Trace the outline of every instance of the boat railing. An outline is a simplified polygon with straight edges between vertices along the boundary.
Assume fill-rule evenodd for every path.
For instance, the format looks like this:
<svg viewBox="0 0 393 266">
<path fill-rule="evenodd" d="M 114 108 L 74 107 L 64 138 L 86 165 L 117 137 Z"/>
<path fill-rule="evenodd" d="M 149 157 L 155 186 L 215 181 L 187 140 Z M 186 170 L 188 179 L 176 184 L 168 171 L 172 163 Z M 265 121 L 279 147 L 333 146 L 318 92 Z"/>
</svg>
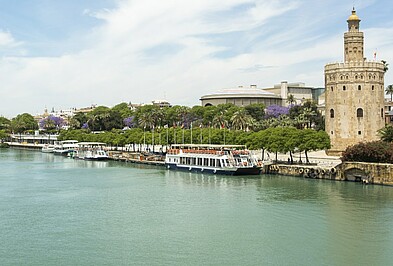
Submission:
<svg viewBox="0 0 393 266">
<path fill-rule="evenodd" d="M 237 166 L 237 165 L 236 161 L 231 153 L 228 153 L 228 160 L 230 165 L 233 166 Z"/>
<path fill-rule="evenodd" d="M 167 153 L 172 155 L 176 155 L 181 153 L 188 154 L 201 154 L 216 155 L 220 156 L 226 154 L 224 151 L 219 150 L 201 149 L 169 149 Z"/>
</svg>

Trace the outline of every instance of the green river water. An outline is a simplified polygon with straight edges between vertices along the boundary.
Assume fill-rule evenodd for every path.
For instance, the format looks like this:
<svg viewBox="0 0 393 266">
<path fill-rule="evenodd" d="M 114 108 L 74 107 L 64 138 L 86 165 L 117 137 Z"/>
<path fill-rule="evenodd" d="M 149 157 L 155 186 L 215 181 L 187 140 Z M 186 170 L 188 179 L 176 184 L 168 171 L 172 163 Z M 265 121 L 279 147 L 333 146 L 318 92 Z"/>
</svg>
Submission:
<svg viewBox="0 0 393 266">
<path fill-rule="evenodd" d="M 307 179 L 282 176 L 266 176 L 230 177 L 178 172 L 156 167 L 150 167 L 112 161 L 98 162 L 75 160 L 38 152 L 12 149 L 0 149 L 0 265 L 393 265 L 393 187 L 376 186 L 357 183 Z"/>
</svg>

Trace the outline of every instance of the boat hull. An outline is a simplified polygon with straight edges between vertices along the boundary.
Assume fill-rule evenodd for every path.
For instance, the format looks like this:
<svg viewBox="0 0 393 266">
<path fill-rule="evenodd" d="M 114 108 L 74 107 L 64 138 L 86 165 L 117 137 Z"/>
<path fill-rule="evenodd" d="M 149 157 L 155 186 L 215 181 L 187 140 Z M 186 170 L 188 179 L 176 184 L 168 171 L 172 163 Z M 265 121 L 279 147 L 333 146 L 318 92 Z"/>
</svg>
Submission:
<svg viewBox="0 0 393 266">
<path fill-rule="evenodd" d="M 224 169 L 226 168 L 204 168 L 197 166 L 192 166 L 180 165 L 168 163 L 166 163 L 166 168 L 170 170 L 176 170 L 188 172 L 201 173 L 211 174 L 224 175 L 229 175 L 233 176 L 240 175 L 259 175 L 261 172 L 261 168 L 257 167 L 232 168 Z"/>
</svg>

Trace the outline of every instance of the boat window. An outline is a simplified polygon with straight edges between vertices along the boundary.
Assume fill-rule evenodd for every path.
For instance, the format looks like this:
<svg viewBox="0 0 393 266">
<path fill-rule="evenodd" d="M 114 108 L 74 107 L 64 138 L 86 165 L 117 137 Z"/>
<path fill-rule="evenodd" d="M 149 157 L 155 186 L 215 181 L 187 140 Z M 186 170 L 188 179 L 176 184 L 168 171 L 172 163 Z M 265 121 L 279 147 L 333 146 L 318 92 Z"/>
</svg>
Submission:
<svg viewBox="0 0 393 266">
<path fill-rule="evenodd" d="M 221 160 L 217 160 L 217 164 L 218 162 L 217 166 L 220 167 L 221 167 Z"/>
<path fill-rule="evenodd" d="M 204 158 L 204 166 L 208 166 L 209 164 L 209 159 L 208 158 Z"/>
</svg>

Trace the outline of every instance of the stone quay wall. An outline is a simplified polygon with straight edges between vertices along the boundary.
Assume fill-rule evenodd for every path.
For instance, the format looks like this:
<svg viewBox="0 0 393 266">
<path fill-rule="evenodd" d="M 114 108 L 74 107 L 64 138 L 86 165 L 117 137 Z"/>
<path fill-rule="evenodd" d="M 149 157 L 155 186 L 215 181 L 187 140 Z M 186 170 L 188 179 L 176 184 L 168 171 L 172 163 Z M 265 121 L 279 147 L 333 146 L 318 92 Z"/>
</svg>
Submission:
<svg viewBox="0 0 393 266">
<path fill-rule="evenodd" d="M 367 184 L 376 184 L 393 186 L 393 164 L 372 163 L 354 162 L 345 162 L 335 167 L 322 167 L 315 165 L 297 165 L 273 164 L 265 167 L 264 172 L 267 174 L 276 174 L 308 178 L 333 180 L 340 181 L 346 181 L 361 182 Z"/>
</svg>

